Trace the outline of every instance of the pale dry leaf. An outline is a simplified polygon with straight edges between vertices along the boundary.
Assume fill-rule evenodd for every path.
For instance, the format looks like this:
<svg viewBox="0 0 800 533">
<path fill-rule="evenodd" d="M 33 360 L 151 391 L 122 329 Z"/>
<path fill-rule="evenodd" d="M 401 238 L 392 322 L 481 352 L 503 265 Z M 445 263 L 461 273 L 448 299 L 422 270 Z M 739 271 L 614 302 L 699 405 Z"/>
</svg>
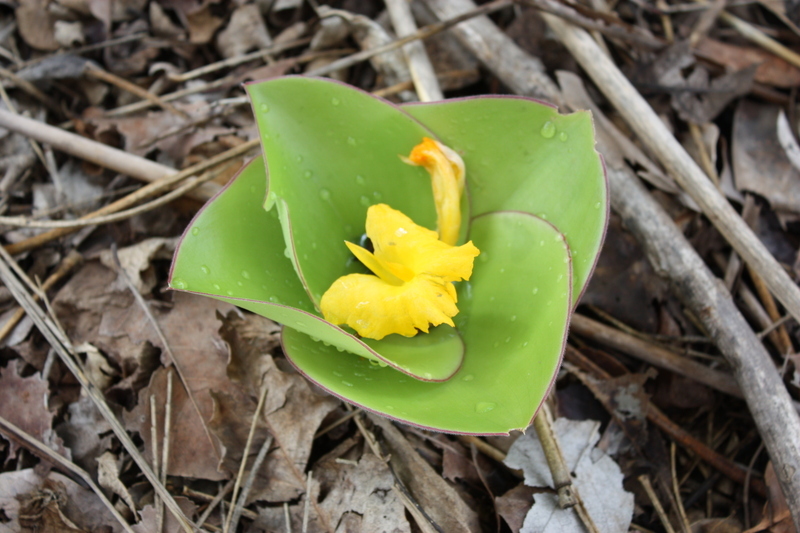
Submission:
<svg viewBox="0 0 800 533">
<path fill-rule="evenodd" d="M 74 46 L 83 44 L 85 42 L 85 38 L 83 24 L 79 21 L 72 22 L 57 20 L 54 25 L 54 37 L 55 39 L 61 47 L 69 48 Z"/>
<path fill-rule="evenodd" d="M 102 487 L 111 491 L 122 499 L 128 506 L 133 514 L 137 511 L 132 497 L 127 488 L 119 478 L 120 471 L 119 468 L 119 458 L 111 452 L 107 451 L 97 459 L 98 467 L 98 482 Z"/>
<path fill-rule="evenodd" d="M 600 423 L 592 420 L 577 421 L 560 418 L 555 421 L 553 428 L 563 453 L 566 464 L 573 476 L 572 481 L 588 512 L 601 533 L 615 533 L 628 530 L 634 509 L 634 497 L 622 487 L 623 475 L 618 465 L 607 455 L 595 447 L 598 440 Z M 556 493 L 542 493 L 534 495 L 534 504 L 525 519 L 521 532 L 562 533 L 583 532 L 583 526 L 573 509 L 559 509 Z M 540 443 L 533 435 L 529 434 L 519 438 L 512 447 L 505 461 L 507 467 L 524 470 L 526 486 L 553 488 L 552 476 Z"/>
<path fill-rule="evenodd" d="M 117 253 L 119 263 L 128 279 L 133 283 L 139 293 L 146 295 L 150 293 L 158 282 L 152 264 L 153 260 L 163 260 L 172 258 L 178 238 L 149 238 L 131 246 L 119 249 Z M 117 265 L 112 250 L 105 249 L 100 253 L 99 258 L 104 265 L 113 270 L 117 270 Z M 124 280 L 117 280 L 114 290 L 122 290 L 128 286 Z"/>
<path fill-rule="evenodd" d="M 314 471 L 314 477 L 319 480 L 324 499 L 320 503 L 321 507 L 327 514 L 331 525 L 347 521 L 346 531 L 363 532 L 410 533 L 411 527 L 405 517 L 405 507 L 393 489 L 394 478 L 387 465 L 369 452 L 365 452 L 357 464 L 344 463 L 333 460 L 316 464 Z"/>
<path fill-rule="evenodd" d="M 90 382 L 96 386 L 99 390 L 104 391 L 110 386 L 113 380 L 117 375 L 116 371 L 109 363 L 106 358 L 96 347 L 89 343 L 85 343 L 75 346 L 75 352 L 85 356 L 84 366 L 84 370 Z"/>
<path fill-rule="evenodd" d="M 254 50 L 258 50 L 269 47 L 272 42 L 265 23 L 256 4 L 245 4 L 234 11 L 226 28 L 218 33 L 216 40 L 217 51 L 225 58 L 229 58 L 238 56 Z"/>
<path fill-rule="evenodd" d="M 141 521 L 131 527 L 137 533 L 152 533 L 158 530 L 157 526 L 158 522 L 157 517 L 157 513 L 153 505 L 147 505 L 139 512 Z M 183 512 L 185 516 L 191 520 L 197 511 L 197 507 L 190 499 L 180 496 L 176 496 L 175 501 Z M 169 512 L 164 512 L 164 532 L 182 532 L 183 529 L 173 514 Z"/>
<path fill-rule="evenodd" d="M 402 433 L 388 420 L 375 415 L 370 415 L 370 419 L 381 429 L 383 443 L 385 443 L 395 471 L 400 479 L 423 509 L 443 531 L 462 531 L 477 532 L 481 530 L 476 512 L 465 503 L 456 490 L 445 481 L 419 454 L 411 445 Z"/>
<path fill-rule="evenodd" d="M 84 488 L 65 476 L 52 471 L 43 479 L 33 468 L 0 474 L 0 514 L 9 520 L 0 521 L 0 533 L 22 533 L 42 525 L 58 524 L 52 519 L 62 517 L 78 527 L 83 531 L 99 531 L 106 530 L 115 533 L 123 531 L 122 527 L 98 497 L 90 490 Z M 20 511 L 24 513 L 31 508 L 30 504 L 35 501 L 51 503 L 56 505 L 47 507 L 48 513 L 37 516 L 31 513 L 22 520 L 28 527 L 20 525 Z M 46 531 L 56 533 L 56 529 L 39 527 L 39 531 Z"/>
<path fill-rule="evenodd" d="M 28 377 L 21 377 L 19 373 L 19 367 L 22 363 L 18 360 L 12 360 L 5 369 L 0 368 L 0 415 L 4 418 L 58 453 L 69 458 L 69 452 L 65 449 L 61 440 L 52 429 L 53 413 L 48 409 L 47 400 L 50 392 L 48 382 L 38 373 Z M 18 447 L 15 442 L 11 440 L 10 445 L 9 458 L 15 458 Z"/>
<path fill-rule="evenodd" d="M 273 448 L 268 455 L 250 493 L 248 501 L 263 500 L 273 502 L 290 501 L 305 491 L 305 466 L 310 456 L 314 435 L 325 416 L 339 404 L 338 400 L 315 389 L 299 374 L 280 370 L 271 356 L 263 355 L 254 367 L 263 377 L 263 384 L 268 390 L 262 421 L 257 424 L 256 447 L 265 440 L 268 428 L 274 439 Z M 225 469 L 235 472 L 238 468 L 256 406 L 256 400 L 251 396 L 248 401 L 235 401 L 230 394 L 220 393 L 215 395 L 215 411 L 210 427 L 224 447 L 225 452 L 222 464 Z"/>
<path fill-rule="evenodd" d="M 798 170 L 800 170 L 800 148 L 785 113 L 781 110 L 778 117 L 777 124 L 777 133 L 778 139 L 792 165 Z"/>
<path fill-rule="evenodd" d="M 67 411 L 67 419 L 56 427 L 57 434 L 63 439 L 64 443 L 71 451 L 72 457 L 74 462 L 95 477 L 97 470 L 97 457 L 110 448 L 112 441 L 112 428 L 102 415 L 92 400 L 84 394 L 79 400 L 70 404 Z"/>
<path fill-rule="evenodd" d="M 778 106 L 763 104 L 745 100 L 738 105 L 734 117 L 732 148 L 733 172 L 737 189 L 741 191 L 750 191 L 766 198 L 775 211 L 800 213 L 800 171 L 794 167 L 780 144 L 776 126 L 780 110 Z"/>
<path fill-rule="evenodd" d="M 223 19 L 213 15 L 210 6 L 207 5 L 199 10 L 186 15 L 186 19 L 189 25 L 189 42 L 193 44 L 206 44 L 211 41 L 214 34 L 223 23 Z"/>
</svg>

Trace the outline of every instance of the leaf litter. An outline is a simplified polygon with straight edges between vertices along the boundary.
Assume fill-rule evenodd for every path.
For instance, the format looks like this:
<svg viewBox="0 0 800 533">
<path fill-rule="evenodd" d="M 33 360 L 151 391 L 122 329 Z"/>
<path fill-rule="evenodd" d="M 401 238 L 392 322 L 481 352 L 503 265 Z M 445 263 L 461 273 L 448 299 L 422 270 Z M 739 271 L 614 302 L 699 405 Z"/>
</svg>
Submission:
<svg viewBox="0 0 800 533">
<path fill-rule="evenodd" d="M 263 445 L 266 454 L 246 491 L 238 531 L 579 531 L 575 512 L 560 508 L 536 433 L 480 439 L 430 434 L 350 411 L 299 376 L 280 352 L 280 326 L 224 303 L 165 291 L 168 263 L 177 238 L 200 204 L 184 199 L 116 223 L 102 224 L 29 249 L 16 258 L 31 277 L 43 282 L 75 248 L 87 259 L 48 291 L 48 302 L 86 374 L 159 474 L 185 514 L 208 531 L 221 531 L 231 508 L 229 491 L 244 459 L 245 482 Z M 257 136 L 240 82 L 321 68 L 342 57 L 392 42 L 395 33 L 381 3 L 351 0 L 319 5 L 297 1 L 223 3 L 206 0 L 24 0 L 0 12 L 1 106 L 180 170 Z M 730 370 L 700 324 L 669 291 L 621 219 L 611 225 L 595 277 L 577 312 L 624 335 L 612 346 L 598 330 L 570 336 L 569 368 L 558 380 L 555 430 L 582 501 L 600 531 L 665 530 L 665 525 L 638 479 L 646 473 L 673 529 L 684 531 L 791 531 L 794 524 L 745 403 L 657 360 L 640 358 L 633 340 L 690 360 L 731 380 Z M 800 245 L 796 89 L 800 83 L 800 64 L 766 50 L 706 15 L 702 4 L 628 1 L 561 3 L 574 19 L 592 29 L 691 155 L 717 172 L 726 195 L 739 209 L 752 196 L 761 209 L 756 221 L 759 236 L 797 278 Z M 107 422 L 32 323 L 25 318 L 3 337 L 0 349 L 0 416 L 98 481 L 135 532 L 179 530 Z M 577 67 L 569 53 L 555 40 L 535 7 L 515 6 L 492 16 L 498 28 L 556 75 L 570 108 L 592 108 L 607 166 L 636 172 L 720 278 L 724 278 L 757 330 L 779 320 L 755 286 L 725 242 Z M 44 221 L 70 221 L 137 188 L 135 181 L 4 129 L 0 133 L 0 214 Z M 123 531 L 123 527 L 94 494 L 2 424 L 0 446 L 0 531 Z M 424 43 L 447 97 L 509 92 L 501 79 L 475 58 L 480 32 L 441 32 Z M 398 102 L 416 100 L 412 72 L 400 48 L 333 72 L 331 76 Z M 774 0 L 735 8 L 737 14 L 791 47 L 796 41 L 798 14 L 794 4 Z M 786 320 L 765 338 L 795 400 L 799 400 L 797 356 L 776 351 L 774 335 L 785 335 L 793 351 L 800 340 L 798 325 Z M 748 462 L 753 482 L 748 490 L 718 469 L 721 459 L 732 458 L 740 472 Z M 4 243 L 24 243 L 46 229 L 3 226 Z M 411 2 L 419 27 L 436 22 L 430 2 Z M 15 300 L 0 287 L 0 325 L 18 313 Z M 93 67 L 111 74 L 101 82 L 87 72 Z M 664 43 L 645 47 L 642 35 Z M 222 490 L 224 503 L 210 505 Z"/>
</svg>

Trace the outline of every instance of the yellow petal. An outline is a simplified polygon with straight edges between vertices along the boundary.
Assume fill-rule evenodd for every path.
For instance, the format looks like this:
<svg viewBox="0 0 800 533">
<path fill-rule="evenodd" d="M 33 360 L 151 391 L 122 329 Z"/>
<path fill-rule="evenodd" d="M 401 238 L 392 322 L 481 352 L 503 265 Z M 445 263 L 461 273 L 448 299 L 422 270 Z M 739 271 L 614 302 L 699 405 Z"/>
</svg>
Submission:
<svg viewBox="0 0 800 533">
<path fill-rule="evenodd" d="M 433 193 L 437 214 L 437 226 L 439 237 L 446 244 L 453 245 L 457 242 L 460 230 L 461 220 L 460 202 L 464 187 L 465 169 L 463 161 L 457 153 L 448 147 L 432 139 L 425 137 L 422 142 L 413 148 L 408 158 L 403 158 L 407 163 L 424 167 L 431 176 Z"/>
<path fill-rule="evenodd" d="M 373 244 L 375 257 L 387 264 L 393 263 L 405 266 L 416 274 L 428 274 L 439 277 L 444 281 L 459 281 L 471 277 L 474 258 L 481 252 L 470 242 L 458 247 L 451 246 L 439 240 L 436 233 L 423 227 L 416 225 L 409 217 L 385 204 L 377 204 L 370 207 L 367 213 L 366 232 Z"/>
<path fill-rule="evenodd" d="M 320 305 L 325 319 L 335 324 L 346 324 L 354 329 L 360 336 L 379 340 L 387 335 L 395 333 L 409 337 L 413 336 L 420 330 L 428 332 L 430 324 L 435 326 L 444 323 L 454 326 L 451 317 L 458 313 L 455 301 L 455 291 L 452 284 L 430 275 L 416 275 L 413 280 L 398 286 L 386 282 L 376 276 L 361 274 L 351 274 L 337 279 L 323 296 Z"/>
</svg>

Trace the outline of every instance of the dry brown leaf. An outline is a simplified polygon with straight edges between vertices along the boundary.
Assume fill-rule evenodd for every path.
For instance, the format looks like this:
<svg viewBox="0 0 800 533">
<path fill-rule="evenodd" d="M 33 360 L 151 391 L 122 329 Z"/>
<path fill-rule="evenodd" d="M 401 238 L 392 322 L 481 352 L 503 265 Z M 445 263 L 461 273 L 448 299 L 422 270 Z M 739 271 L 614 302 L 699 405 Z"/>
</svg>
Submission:
<svg viewBox="0 0 800 533">
<path fill-rule="evenodd" d="M 149 238 L 131 246 L 119 249 L 116 254 L 120 264 L 126 275 L 140 293 L 146 295 L 152 291 L 157 282 L 155 271 L 151 262 L 158 259 L 163 260 L 171 260 L 178 238 Z M 116 270 L 116 261 L 112 250 L 103 250 L 99 256 L 100 261 L 109 269 Z M 120 285 L 119 289 L 125 287 Z"/>
<path fill-rule="evenodd" d="M 137 533 L 151 533 L 157 531 L 157 513 L 153 505 L 146 505 L 140 512 L 141 521 L 131 528 Z M 192 519 L 197 511 L 197 507 L 192 501 L 187 498 L 178 496 L 174 498 L 176 502 L 186 517 Z M 165 512 L 164 517 L 164 532 L 179 532 L 184 530 L 171 512 Z"/>
<path fill-rule="evenodd" d="M 253 4 L 248 4 L 237 8 L 233 13 L 227 27 L 218 33 L 216 41 L 217 49 L 224 58 L 229 58 L 241 55 L 251 51 L 269 47 L 272 43 L 264 21 L 257 5 Z"/>
<path fill-rule="evenodd" d="M 57 434 L 63 439 L 64 443 L 71 451 L 73 461 L 94 477 L 97 471 L 97 458 L 109 448 L 112 442 L 111 427 L 88 396 L 82 396 L 78 401 L 70 404 L 67 413 L 67 420 L 56 427 Z"/>
<path fill-rule="evenodd" d="M 38 373 L 28 377 L 20 377 L 18 368 L 22 363 L 18 360 L 12 360 L 5 369 L 0 368 L 0 415 L 33 437 L 67 458 L 71 457 L 61 441 L 52 428 L 53 415 L 48 408 L 47 401 L 49 394 L 49 384 Z M 10 447 L 9 458 L 15 458 L 18 447 L 14 441 L 10 441 Z"/>
<path fill-rule="evenodd" d="M 777 121 L 780 109 L 776 106 L 744 101 L 737 107 L 734 118 L 732 149 L 733 171 L 737 189 L 756 193 L 766 198 L 774 210 L 786 212 L 800 213 L 800 171 L 794 168 L 780 144 L 777 133 Z"/>
<path fill-rule="evenodd" d="M 212 14 L 210 6 L 206 5 L 201 10 L 186 14 L 186 19 L 189 25 L 189 41 L 193 44 L 205 44 L 210 42 L 217 29 L 223 24 L 224 20 Z"/>
<path fill-rule="evenodd" d="M 536 489 L 526 486 L 523 482 L 501 496 L 495 498 L 495 505 L 498 513 L 506 522 L 513 533 L 518 533 L 522 526 L 525 518 L 533 504 L 533 495 Z"/>
<path fill-rule="evenodd" d="M 55 26 L 56 18 L 48 11 L 47 6 L 48 2 L 45 0 L 30 0 L 22 3 L 15 11 L 15 16 L 19 29 L 20 35 L 28 45 L 38 50 L 45 51 L 54 51 L 59 48 L 59 44 L 55 37 Z"/>
<path fill-rule="evenodd" d="M 393 489 L 394 478 L 386 463 L 381 461 L 370 452 L 366 452 L 356 464 L 338 462 L 333 460 L 317 464 L 313 476 L 320 481 L 321 493 L 325 495 L 320 505 L 326 513 L 331 524 L 338 524 L 341 529 L 343 522 L 347 524 L 345 531 L 362 532 L 411 533 L 410 525 L 406 519 L 404 505 Z"/>
<path fill-rule="evenodd" d="M 254 381 L 262 377 L 268 392 L 264 407 L 265 416 L 258 424 L 252 453 L 255 457 L 257 449 L 266 438 L 268 429 L 274 439 L 273 448 L 268 455 L 250 493 L 249 501 L 264 500 L 272 502 L 288 501 L 297 497 L 305 491 L 305 466 L 309 458 L 314 435 L 325 416 L 339 404 L 338 400 L 316 390 L 299 374 L 281 371 L 271 356 L 265 354 L 258 357 L 252 357 L 245 368 L 251 368 Z M 235 473 L 239 466 L 257 401 L 252 396 L 246 401 L 237 401 L 229 394 L 219 393 L 214 395 L 215 411 L 210 427 L 224 447 L 223 467 Z"/>
<path fill-rule="evenodd" d="M 771 460 L 766 466 L 764 477 L 768 490 L 768 501 L 765 507 L 764 516 L 759 524 L 748 530 L 742 533 L 756 533 L 764 531 L 769 531 L 769 533 L 792 533 L 796 531 L 790 511 L 781 487 L 776 475 Z"/>
<path fill-rule="evenodd" d="M 80 531 L 110 531 L 117 533 L 124 530 L 96 495 L 91 491 L 82 487 L 70 479 L 56 472 L 51 472 L 43 479 L 33 468 L 0 474 L 0 515 L 8 519 L 0 522 L 0 533 L 20 533 L 31 530 L 51 533 L 59 533 L 65 531 L 74 531 L 73 524 Z"/>
<path fill-rule="evenodd" d="M 698 43 L 694 52 L 700 57 L 707 59 L 724 66 L 731 70 L 740 70 L 753 65 L 758 65 L 754 74 L 754 81 L 782 88 L 790 88 L 800 85 L 800 69 L 781 58 L 760 48 L 738 46 L 722 42 L 709 38 L 705 38 Z"/>
<path fill-rule="evenodd" d="M 481 530 L 476 512 L 467 505 L 453 488 L 417 453 L 404 436 L 389 420 L 371 414 L 370 418 L 382 431 L 382 440 L 387 446 L 391 461 L 397 475 L 427 514 L 445 531 L 462 531 L 477 532 Z"/>
</svg>

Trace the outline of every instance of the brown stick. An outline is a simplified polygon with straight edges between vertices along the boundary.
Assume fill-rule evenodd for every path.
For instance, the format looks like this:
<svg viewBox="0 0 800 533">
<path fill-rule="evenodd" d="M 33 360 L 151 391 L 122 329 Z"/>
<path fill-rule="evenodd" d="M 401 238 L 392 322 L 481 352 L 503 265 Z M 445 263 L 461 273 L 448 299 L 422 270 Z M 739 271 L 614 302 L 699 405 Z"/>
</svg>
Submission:
<svg viewBox="0 0 800 533">
<path fill-rule="evenodd" d="M 687 377 L 729 395 L 742 398 L 742 392 L 731 375 L 708 367 L 688 358 L 676 354 L 666 349 L 633 336 L 576 313 L 571 320 L 571 332 L 580 334 L 595 341 L 647 362 L 653 365 Z"/>
</svg>

